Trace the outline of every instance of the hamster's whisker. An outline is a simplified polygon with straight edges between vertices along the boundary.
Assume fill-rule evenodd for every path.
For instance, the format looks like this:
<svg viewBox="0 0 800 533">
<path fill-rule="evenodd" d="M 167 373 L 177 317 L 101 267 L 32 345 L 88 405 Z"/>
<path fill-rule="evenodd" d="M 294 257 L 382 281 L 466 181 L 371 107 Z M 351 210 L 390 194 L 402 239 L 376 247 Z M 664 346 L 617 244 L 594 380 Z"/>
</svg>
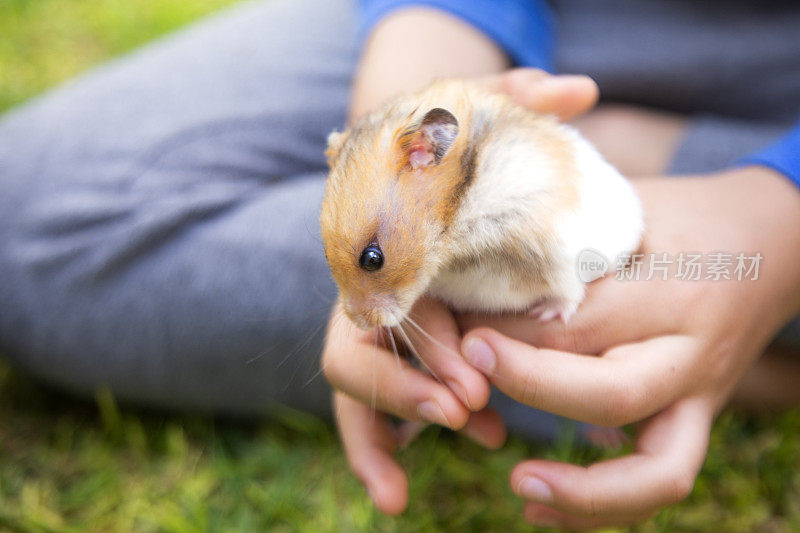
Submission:
<svg viewBox="0 0 800 533">
<path fill-rule="evenodd" d="M 341 407 L 342 403 L 341 401 L 337 401 L 339 402 L 335 402 L 335 418 L 337 422 L 337 426 L 340 426 Z"/>
<path fill-rule="evenodd" d="M 329 306 L 335 303 L 337 298 L 328 294 L 325 294 L 316 284 L 312 287 L 317 296 L 318 296 Z"/>
<path fill-rule="evenodd" d="M 429 340 L 448 352 L 457 355 L 461 358 L 461 354 L 457 351 L 441 342 L 426 331 L 418 324 L 414 321 L 407 315 L 404 320 L 408 321 L 408 323 L 415 327 L 415 328 Z"/>
<path fill-rule="evenodd" d="M 415 356 L 418 361 L 422 364 L 429 374 L 441 383 L 443 382 L 440 378 L 424 360 L 420 357 L 419 352 L 414 345 L 409 336 L 405 331 L 405 330 L 401 321 L 398 325 L 399 331 L 404 339 L 409 348 Z"/>
<path fill-rule="evenodd" d="M 303 389 L 304 388 L 308 386 L 323 373 L 323 367 L 321 364 L 320 367 L 303 385 Z"/>
<path fill-rule="evenodd" d="M 324 371 L 327 365 L 321 361 L 321 352 L 314 358 L 319 360 L 319 369 L 305 382 L 304 387 L 308 386 L 313 380 L 318 378 Z M 333 328 L 342 318 L 347 318 L 340 314 L 337 314 L 337 316 L 334 316 L 332 322 L 332 327 L 325 330 L 325 334 L 323 339 L 322 346 L 327 346 L 330 332 Z"/>
<path fill-rule="evenodd" d="M 331 330 L 336 329 L 341 323 L 343 321 L 349 322 L 352 326 L 352 323 L 348 317 L 342 313 L 337 313 L 337 314 L 334 318 L 334 322 L 332 325 Z M 349 334 L 352 334 L 352 330 L 350 330 Z"/>
<path fill-rule="evenodd" d="M 398 370 L 402 370 L 402 365 L 399 353 L 393 332 L 390 328 L 387 328 L 387 332 L 397 364 Z"/>
<path fill-rule="evenodd" d="M 273 343 L 273 345 L 263 350 L 256 355 L 245 361 L 245 365 L 248 365 L 254 362 L 268 354 L 273 350 L 275 349 L 277 345 Z"/>
<path fill-rule="evenodd" d="M 302 313 L 293 313 L 276 315 L 265 318 L 263 317 L 247 317 L 243 319 L 244 322 L 269 323 L 292 320 L 314 318 L 326 312 L 330 312 L 333 301 L 329 302 L 322 302 L 319 307 L 308 307 L 307 310 Z"/>
<path fill-rule="evenodd" d="M 313 331 L 304 339 L 298 342 L 292 350 L 281 360 L 277 366 L 278 369 L 283 366 L 290 358 L 303 350 L 312 342 L 314 337 L 317 335 L 324 325 L 324 323 L 321 323 L 313 329 Z"/>
<path fill-rule="evenodd" d="M 403 341 L 406 346 L 412 353 L 416 359 L 420 359 L 419 354 L 416 348 L 411 340 L 403 328 L 402 323 L 398 323 L 395 329 L 400 335 Z"/>
<path fill-rule="evenodd" d="M 308 218 L 304 218 L 304 223 L 306 231 L 309 237 L 310 237 L 319 244 L 324 247 L 324 242 L 321 237 L 322 236 L 317 235 L 317 232 L 312 230 L 309 226 L 309 222 Z M 315 220 L 315 226 L 317 225 Z"/>
<path fill-rule="evenodd" d="M 376 327 L 373 339 L 372 371 L 372 382 L 370 406 L 371 406 L 370 417 L 370 424 L 374 426 L 377 398 L 377 362 L 377 348 L 378 330 Z"/>
<path fill-rule="evenodd" d="M 302 354 L 313 341 L 322 329 L 324 325 L 324 323 L 316 327 L 303 343 L 293 351 L 295 353 L 285 357 L 284 360 L 288 360 L 292 356 L 301 356 L 300 362 L 294 365 L 294 368 L 284 390 L 287 390 L 291 383 L 293 383 L 302 366 L 306 369 L 303 371 L 307 374 L 311 364 L 317 359 L 316 353 L 313 353 L 311 358 L 307 360 L 305 366 L 303 363 Z M 310 380 L 313 380 L 315 376 L 311 376 Z M 315 374 L 319 372 L 319 369 Z"/>
<path fill-rule="evenodd" d="M 294 354 L 301 350 L 307 345 L 311 338 L 317 334 L 322 325 L 320 325 L 312 331 L 309 337 L 304 340 L 299 341 L 279 363 L 277 366 L 279 368 Z M 246 365 L 251 364 L 274 351 L 278 347 L 278 343 L 273 343 L 272 345 L 246 360 L 244 364 Z"/>
</svg>

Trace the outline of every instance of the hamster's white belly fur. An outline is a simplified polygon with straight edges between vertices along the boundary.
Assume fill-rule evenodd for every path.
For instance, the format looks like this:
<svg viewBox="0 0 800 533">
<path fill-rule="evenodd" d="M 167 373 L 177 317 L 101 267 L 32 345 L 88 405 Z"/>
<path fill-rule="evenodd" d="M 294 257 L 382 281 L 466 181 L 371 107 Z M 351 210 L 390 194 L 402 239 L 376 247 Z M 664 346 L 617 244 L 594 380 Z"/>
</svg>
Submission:
<svg viewBox="0 0 800 533">
<path fill-rule="evenodd" d="M 515 286 L 510 276 L 499 273 L 496 269 L 488 268 L 483 264 L 478 266 L 460 271 L 444 270 L 437 276 L 430 289 L 432 295 L 448 303 L 452 309 L 463 312 L 470 311 L 498 312 L 509 311 L 527 311 L 536 303 L 551 295 L 547 286 L 532 287 L 523 289 Z"/>
</svg>

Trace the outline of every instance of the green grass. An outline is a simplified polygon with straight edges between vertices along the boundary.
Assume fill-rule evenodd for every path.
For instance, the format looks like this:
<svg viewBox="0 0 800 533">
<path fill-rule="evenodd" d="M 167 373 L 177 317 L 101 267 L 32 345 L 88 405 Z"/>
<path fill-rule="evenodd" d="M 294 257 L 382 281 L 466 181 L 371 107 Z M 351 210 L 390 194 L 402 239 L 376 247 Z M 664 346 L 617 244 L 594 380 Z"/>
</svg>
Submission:
<svg viewBox="0 0 800 533">
<path fill-rule="evenodd" d="M 467 440 L 431 427 L 399 457 L 411 474 L 411 502 L 409 510 L 397 519 L 378 515 L 353 477 L 349 473 L 331 426 L 309 415 L 288 410 L 271 422 L 253 423 L 222 421 L 207 417 L 174 416 L 128 408 L 120 410 L 107 392 L 99 391 L 94 402 L 77 399 L 52 391 L 0 365 L 0 527 L 15 531 L 166 531 L 170 532 L 223 531 L 529 531 L 520 519 L 522 504 L 509 490 L 506 476 L 515 463 L 527 457 L 545 457 L 584 463 L 601 458 L 604 453 L 573 445 L 566 430 L 562 441 L 549 448 L 513 439 L 499 452 L 487 452 Z M 800 452 L 800 410 L 750 421 L 727 413 L 713 431 L 708 461 L 689 500 L 640 527 L 640 531 L 800 531 L 800 473 L 797 469 Z"/>
<path fill-rule="evenodd" d="M 226 5 L 233 4 L 234 0 L 0 0 L 0 111 L 29 97 L 104 59 L 132 48 L 198 17 Z"/>
<path fill-rule="evenodd" d="M 288 411 L 273 421 L 246 423 L 118 408 L 110 394 L 99 390 L 93 403 L 54 392 L 0 362 L 0 531 L 166 531 L 170 532 L 225 531 L 527 531 L 521 519 L 522 504 L 508 489 L 507 477 L 512 465 L 526 457 L 549 457 L 587 463 L 603 456 L 600 452 L 575 446 L 567 436 L 550 449 L 513 439 L 499 452 L 487 452 L 464 439 L 432 428 L 399 456 L 411 474 L 411 503 L 408 512 L 395 519 L 376 514 L 358 483 L 349 473 L 332 426 L 313 417 Z M 194 18 L 228 4 L 233 0 L 0 0 L 0 112 L 103 59 L 128 50 Z M 752 418 L 725 412 L 713 431 L 708 458 L 691 497 L 637 529 L 647 531 L 800 531 L 800 409 L 776 415 Z"/>
</svg>

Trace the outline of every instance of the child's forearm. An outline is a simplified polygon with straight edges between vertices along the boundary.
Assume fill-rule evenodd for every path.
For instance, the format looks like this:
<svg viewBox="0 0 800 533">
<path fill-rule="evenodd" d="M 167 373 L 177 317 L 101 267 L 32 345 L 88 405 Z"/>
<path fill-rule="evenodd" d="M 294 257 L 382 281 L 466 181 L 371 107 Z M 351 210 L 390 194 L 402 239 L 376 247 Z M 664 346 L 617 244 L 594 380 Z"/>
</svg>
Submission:
<svg viewBox="0 0 800 533">
<path fill-rule="evenodd" d="M 349 117 L 351 121 L 361 115 L 375 108 L 388 98 L 400 92 L 419 89 L 435 78 L 478 76 L 502 71 L 508 67 L 508 58 L 499 46 L 482 33 L 454 16 L 433 9 L 416 7 L 401 10 L 389 15 L 374 28 L 364 47 L 354 83 Z"/>
</svg>

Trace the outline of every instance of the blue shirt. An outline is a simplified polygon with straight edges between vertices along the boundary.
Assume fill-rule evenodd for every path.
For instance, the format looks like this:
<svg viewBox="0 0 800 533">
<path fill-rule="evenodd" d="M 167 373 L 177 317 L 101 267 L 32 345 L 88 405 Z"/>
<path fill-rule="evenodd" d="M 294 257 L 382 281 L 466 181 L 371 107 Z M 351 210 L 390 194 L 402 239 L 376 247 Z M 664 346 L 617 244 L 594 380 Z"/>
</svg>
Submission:
<svg viewBox="0 0 800 533">
<path fill-rule="evenodd" d="M 416 5 L 430 6 L 450 13 L 462 19 L 481 31 L 504 49 L 514 63 L 520 66 L 535 67 L 552 71 L 553 63 L 554 24 L 552 14 L 544 0 L 424 0 L 420 1 L 408 0 L 361 0 L 362 12 L 359 34 L 363 40 L 374 25 L 387 14 L 400 8 Z"/>
<path fill-rule="evenodd" d="M 554 25 L 552 14 L 544 0 L 409 0 L 361 0 L 362 15 L 359 33 L 362 39 L 366 37 L 370 29 L 387 14 L 400 8 L 415 5 L 430 6 L 455 15 L 481 31 L 503 48 L 513 63 L 518 66 L 534 67 L 553 71 Z M 775 169 L 785 175 L 800 188 L 800 122 L 790 133 L 773 145 L 741 159 L 738 163 L 762 165 Z"/>
</svg>

